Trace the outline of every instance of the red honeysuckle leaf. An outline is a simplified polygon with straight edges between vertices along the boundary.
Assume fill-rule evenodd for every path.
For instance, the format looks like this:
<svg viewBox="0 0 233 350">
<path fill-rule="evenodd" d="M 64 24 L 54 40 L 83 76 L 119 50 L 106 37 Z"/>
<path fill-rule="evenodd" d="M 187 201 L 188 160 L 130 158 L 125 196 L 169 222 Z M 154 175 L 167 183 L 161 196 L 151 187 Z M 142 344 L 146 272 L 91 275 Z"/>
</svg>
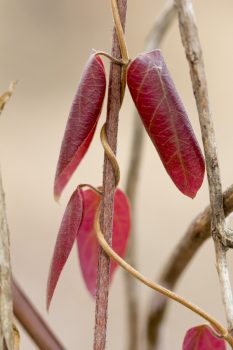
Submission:
<svg viewBox="0 0 233 350">
<path fill-rule="evenodd" d="M 73 193 L 67 206 L 61 223 L 56 242 L 55 246 L 48 279 L 47 286 L 47 309 L 49 308 L 51 301 L 53 295 L 60 275 L 63 268 L 68 258 L 75 240 L 82 220 L 83 214 L 83 191 L 78 187 Z"/>
<path fill-rule="evenodd" d="M 96 284 L 98 261 L 99 246 L 94 229 L 94 222 L 97 209 L 100 203 L 100 196 L 92 190 L 87 190 L 83 192 L 84 204 L 84 210 L 82 224 L 81 224 L 77 238 L 77 242 L 80 265 L 84 280 L 88 290 L 94 298 L 96 294 Z M 113 234 L 112 241 L 113 248 L 122 258 L 125 254 L 130 228 L 130 210 L 127 197 L 125 195 L 121 190 L 117 189 L 115 193 L 114 202 Z M 110 280 L 112 280 L 113 275 L 118 265 L 115 262 L 111 261 L 110 274 Z"/>
<path fill-rule="evenodd" d="M 199 325 L 188 330 L 184 338 L 182 350 L 226 350 L 226 345 L 224 339 L 217 338 L 206 325 Z"/>
<path fill-rule="evenodd" d="M 72 105 L 62 143 L 55 177 L 54 190 L 54 194 L 55 198 L 59 198 L 65 186 L 87 151 L 93 137 L 101 111 L 106 89 L 106 77 L 104 67 L 101 59 L 97 54 L 92 54 L 85 67 Z"/>
<path fill-rule="evenodd" d="M 153 143 L 157 150 L 166 170 L 179 190 L 191 198 L 195 197 L 196 193 L 202 184 L 205 170 L 205 165 L 203 157 L 182 102 L 177 92 L 161 53 L 159 49 L 148 53 L 143 53 L 138 56 L 130 63 L 127 73 L 127 83 L 133 99 L 146 129 Z"/>
</svg>

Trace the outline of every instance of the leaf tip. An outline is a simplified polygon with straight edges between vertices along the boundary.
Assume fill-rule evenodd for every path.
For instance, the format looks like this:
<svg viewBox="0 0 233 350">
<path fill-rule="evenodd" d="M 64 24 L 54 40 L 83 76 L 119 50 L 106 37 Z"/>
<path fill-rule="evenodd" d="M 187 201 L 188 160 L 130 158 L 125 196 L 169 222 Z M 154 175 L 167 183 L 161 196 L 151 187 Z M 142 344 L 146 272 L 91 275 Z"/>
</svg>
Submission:
<svg viewBox="0 0 233 350">
<path fill-rule="evenodd" d="M 46 308 L 47 314 L 49 312 L 51 300 L 47 295 L 46 302 Z"/>
<path fill-rule="evenodd" d="M 54 198 L 55 202 L 59 203 L 60 198 L 60 194 L 59 194 L 55 192 L 54 193 Z"/>
</svg>

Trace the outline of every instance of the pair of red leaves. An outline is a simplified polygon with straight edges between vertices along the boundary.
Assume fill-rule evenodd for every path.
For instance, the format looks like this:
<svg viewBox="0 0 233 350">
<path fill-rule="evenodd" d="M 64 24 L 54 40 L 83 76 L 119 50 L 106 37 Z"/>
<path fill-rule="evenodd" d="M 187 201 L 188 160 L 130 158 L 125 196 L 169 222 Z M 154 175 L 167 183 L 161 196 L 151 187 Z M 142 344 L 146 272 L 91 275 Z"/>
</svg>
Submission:
<svg viewBox="0 0 233 350">
<path fill-rule="evenodd" d="M 186 195 L 193 198 L 202 184 L 205 167 L 202 155 L 185 110 L 173 83 L 160 51 L 156 50 L 149 53 L 144 53 L 135 58 L 129 65 L 127 71 L 127 83 L 133 99 L 146 129 L 157 150 L 166 170 L 177 187 Z M 71 109 L 62 144 L 56 173 L 54 191 L 55 197 L 59 198 L 65 186 L 87 151 L 93 137 L 101 111 L 106 89 L 106 78 L 103 64 L 98 54 L 92 54 L 85 68 Z M 59 231 L 55 247 L 48 281 L 47 298 L 47 306 L 49 307 L 57 282 L 75 241 L 78 249 L 81 269 L 86 285 L 90 293 L 95 297 L 99 246 L 95 232 L 95 217 L 102 197 L 92 190 L 85 191 L 78 187 L 71 197 L 66 209 Z M 116 190 L 114 200 L 114 212 L 112 245 L 117 254 L 123 257 L 125 252 L 130 229 L 130 212 L 127 199 L 122 191 Z M 226 350 L 225 341 L 214 336 L 209 327 L 202 325 L 190 329 L 186 334 L 183 344 L 183 350 Z M 111 280 L 117 266 L 115 262 L 111 262 L 110 275 Z"/>
<path fill-rule="evenodd" d="M 133 99 L 148 133 L 157 150 L 166 170 L 178 188 L 185 194 L 191 197 L 195 196 L 202 183 L 204 174 L 204 161 L 199 147 L 183 105 L 176 90 L 159 49 L 148 53 L 144 53 L 136 57 L 129 65 L 127 71 L 127 83 Z M 65 186 L 87 151 L 92 140 L 102 108 L 106 87 L 106 77 L 103 63 L 98 54 L 92 54 L 85 68 L 70 112 L 61 148 L 55 179 L 54 191 L 55 197 L 59 198 Z M 84 279 L 91 294 L 95 294 L 98 244 L 95 237 L 93 225 L 95 213 L 99 201 L 98 194 L 77 189 L 72 196 L 65 212 L 56 243 L 48 283 L 47 299 L 49 304 L 62 269 L 69 255 L 76 237 L 78 242 L 80 262 L 83 273 Z M 129 213 L 126 197 L 121 193 L 122 209 L 115 209 L 114 222 L 119 222 L 119 227 L 122 226 L 123 231 L 113 228 L 113 248 L 122 255 L 125 250 L 129 229 Z M 115 235 L 119 236 L 119 242 L 115 247 L 114 242 L 118 239 Z M 117 200 L 120 192 L 116 192 L 115 202 Z"/>
<path fill-rule="evenodd" d="M 213 333 L 208 326 L 204 325 L 199 325 L 188 330 L 184 338 L 182 350 L 226 350 L 226 345 L 224 339 L 217 338 Z"/>
<path fill-rule="evenodd" d="M 186 113 L 164 61 L 160 50 L 156 50 L 149 53 L 144 53 L 138 56 L 129 64 L 127 72 L 127 83 L 133 99 L 146 129 L 157 150 L 166 170 L 177 187 L 186 195 L 193 198 L 200 187 L 202 183 L 205 169 L 204 162 L 201 152 Z M 97 54 L 92 54 L 84 70 L 70 113 L 62 144 L 56 173 L 54 191 L 55 197 L 59 197 L 65 186 L 87 151 L 93 137 L 101 111 L 106 89 L 106 76 L 102 61 Z"/>
<path fill-rule="evenodd" d="M 52 297 L 62 270 L 67 260 L 74 243 L 76 239 L 81 269 L 86 285 L 91 295 L 95 298 L 99 247 L 95 232 L 94 222 L 97 210 L 100 204 L 101 198 L 97 193 L 92 190 L 83 190 L 78 187 L 74 192 L 70 199 L 65 212 L 63 218 L 59 231 L 55 247 L 49 276 L 47 294 L 47 308 L 49 307 Z M 119 256 L 124 257 L 130 229 L 130 211 L 128 201 L 123 192 L 117 189 L 115 193 L 114 202 L 114 214 L 113 225 L 112 246 Z M 110 281 L 117 266 L 116 262 L 111 262 L 110 271 Z"/>
</svg>

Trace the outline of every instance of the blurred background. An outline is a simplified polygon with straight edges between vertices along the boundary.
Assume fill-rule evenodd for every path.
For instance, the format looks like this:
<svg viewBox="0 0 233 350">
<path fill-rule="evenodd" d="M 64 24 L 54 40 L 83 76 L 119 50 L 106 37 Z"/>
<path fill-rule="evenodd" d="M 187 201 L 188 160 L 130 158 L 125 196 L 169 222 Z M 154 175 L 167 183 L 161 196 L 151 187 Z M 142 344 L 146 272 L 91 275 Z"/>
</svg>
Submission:
<svg viewBox="0 0 233 350">
<path fill-rule="evenodd" d="M 87 155 L 64 192 L 59 205 L 53 201 L 53 182 L 61 141 L 72 100 L 83 68 L 92 48 L 110 51 L 113 26 L 109 1 L 51 0 L 2 0 L 0 6 L 0 91 L 4 92 L 12 80 L 19 79 L 17 90 L 1 117 L 0 138 L 0 161 L 7 204 L 7 211 L 11 235 L 11 251 L 13 272 L 22 287 L 68 349 L 80 349 L 87 350 L 92 348 L 95 304 L 86 289 L 81 276 L 75 247 L 63 272 L 48 315 L 45 309 L 46 281 L 56 236 L 66 204 L 76 185 L 83 182 L 98 185 L 102 183 L 103 152 L 97 132 Z M 208 204 L 207 178 L 194 201 L 186 197 L 176 189 L 163 168 L 151 142 L 147 139 L 144 146 L 144 153 L 141 171 L 137 207 L 137 253 L 139 270 L 151 279 L 156 277 L 191 221 Z M 233 45 L 229 39 L 233 37 L 233 4 L 231 0 L 195 0 L 194 5 L 201 40 L 203 47 L 210 98 L 216 132 L 222 179 L 224 189 L 233 182 L 232 150 L 233 110 L 232 86 L 233 78 Z M 224 311 L 221 303 L 216 270 L 213 244 L 210 240 L 202 247 L 181 279 L 177 291 L 209 311 L 225 323 Z M 183 48 L 180 41 L 177 20 L 167 34 L 162 46 L 164 57 L 189 114 L 193 126 L 200 142 L 200 133 L 196 109 Z M 144 41 L 163 5 L 163 0 L 151 1 L 129 0 L 126 31 L 129 52 L 132 57 L 143 50 Z M 107 349 L 126 349 L 127 333 L 123 272 L 118 270 L 113 281 L 110 294 Z M 180 350 L 186 329 L 204 321 L 172 302 L 164 329 L 164 349 Z M 121 189 L 125 186 L 133 122 L 133 105 L 128 91 L 120 115 L 118 154 L 122 174 Z M 138 284 L 142 330 L 150 303 L 152 292 L 143 285 Z M 21 331 L 21 349 L 37 349 L 28 337 Z M 99 127 L 104 123 L 105 113 L 104 107 Z M 233 262 L 232 253 L 229 253 L 229 266 Z M 106 60 L 106 69 L 109 64 Z"/>
</svg>

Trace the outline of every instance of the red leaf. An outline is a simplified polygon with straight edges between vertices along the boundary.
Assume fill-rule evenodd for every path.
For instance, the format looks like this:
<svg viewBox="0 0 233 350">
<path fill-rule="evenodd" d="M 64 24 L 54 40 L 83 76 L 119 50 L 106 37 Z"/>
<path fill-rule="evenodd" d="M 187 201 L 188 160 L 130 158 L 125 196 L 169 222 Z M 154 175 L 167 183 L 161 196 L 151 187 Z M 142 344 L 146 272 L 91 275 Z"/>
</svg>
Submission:
<svg viewBox="0 0 233 350">
<path fill-rule="evenodd" d="M 127 76 L 127 81 L 132 97 L 148 133 L 157 150 L 166 170 L 179 190 L 189 197 L 194 198 L 203 181 L 205 167 L 203 157 L 181 100 L 177 92 L 161 53 L 159 49 L 151 52 L 141 54 L 134 59 L 129 66 Z"/>
<path fill-rule="evenodd" d="M 93 53 L 87 63 L 80 81 L 76 95 L 74 99 L 67 123 L 65 132 L 62 143 L 56 172 L 54 188 L 54 194 L 56 198 L 59 198 L 65 186 L 87 151 L 93 137 L 101 111 L 105 93 L 106 85 L 106 79 L 104 67 L 102 61 L 99 56 Z"/>
<path fill-rule="evenodd" d="M 222 339 L 215 337 L 208 327 L 204 325 L 200 325 L 192 328 L 188 330 L 185 336 L 182 349 L 185 350 L 226 350 L 226 345 L 224 339 Z"/>
<path fill-rule="evenodd" d="M 76 237 L 82 220 L 83 212 L 83 191 L 77 187 L 77 190 L 73 193 L 67 206 L 64 214 L 55 245 L 52 261 L 49 274 L 47 286 L 47 309 L 49 308 L 51 300 L 55 290 L 59 277 L 64 266 L 68 258 Z"/>
<path fill-rule="evenodd" d="M 100 203 L 100 196 L 92 190 L 87 190 L 83 192 L 84 196 L 84 211 L 82 223 L 79 230 L 79 233 L 77 237 L 77 241 L 80 264 L 85 283 L 92 296 L 95 297 L 96 291 L 96 284 L 98 261 L 99 246 L 94 229 L 94 221 L 97 209 Z M 115 191 L 114 206 L 113 233 L 112 245 L 117 254 L 123 257 L 125 254 L 130 228 L 130 211 L 127 198 L 123 192 L 118 189 Z M 111 261 L 110 278 L 112 281 L 113 274 L 116 269 L 117 265 L 116 263 Z"/>
</svg>

